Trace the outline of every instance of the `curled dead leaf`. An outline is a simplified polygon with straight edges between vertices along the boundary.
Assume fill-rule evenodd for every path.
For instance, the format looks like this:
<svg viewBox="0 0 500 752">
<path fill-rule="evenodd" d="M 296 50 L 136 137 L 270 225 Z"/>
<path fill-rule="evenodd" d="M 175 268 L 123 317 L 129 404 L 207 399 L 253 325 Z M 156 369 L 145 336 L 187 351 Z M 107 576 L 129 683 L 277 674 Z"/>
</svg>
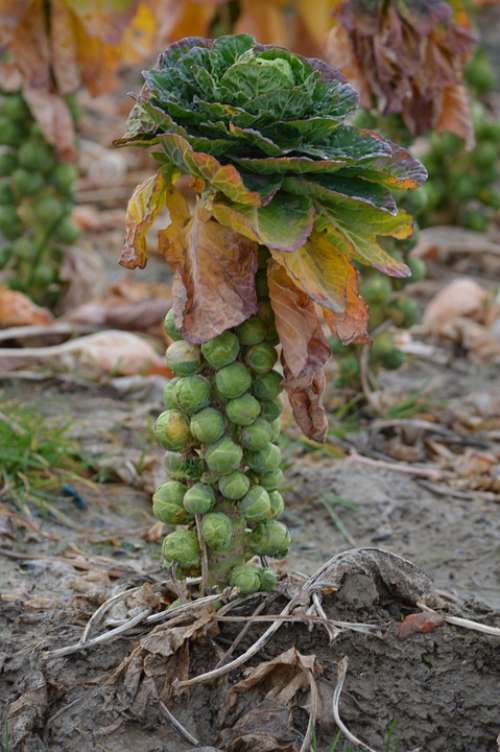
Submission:
<svg viewBox="0 0 500 752">
<path fill-rule="evenodd" d="M 37 306 L 26 296 L 23 293 L 0 287 L 0 328 L 40 324 L 50 324 L 53 320 L 53 316 L 47 309 Z"/>
<path fill-rule="evenodd" d="M 145 179 L 134 191 L 128 203 L 126 218 L 126 237 L 119 263 L 124 267 L 132 269 L 145 267 L 147 260 L 147 233 L 157 216 L 164 206 L 165 191 L 166 187 L 162 173 L 159 171 L 153 175 Z"/>
</svg>

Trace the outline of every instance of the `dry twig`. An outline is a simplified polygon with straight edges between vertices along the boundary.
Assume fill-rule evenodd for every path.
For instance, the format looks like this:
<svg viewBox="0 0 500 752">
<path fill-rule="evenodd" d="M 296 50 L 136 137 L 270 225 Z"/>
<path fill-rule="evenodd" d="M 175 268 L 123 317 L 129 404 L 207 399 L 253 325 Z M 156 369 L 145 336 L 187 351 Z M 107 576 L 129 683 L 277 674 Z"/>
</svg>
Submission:
<svg viewBox="0 0 500 752">
<path fill-rule="evenodd" d="M 360 740 L 349 730 L 340 717 L 339 708 L 340 698 L 347 672 L 348 664 L 348 659 L 345 655 L 339 662 L 337 668 L 337 683 L 333 695 L 333 713 L 336 724 L 343 734 L 349 741 L 357 746 L 361 747 L 369 752 L 376 752 L 373 749 Z"/>
</svg>

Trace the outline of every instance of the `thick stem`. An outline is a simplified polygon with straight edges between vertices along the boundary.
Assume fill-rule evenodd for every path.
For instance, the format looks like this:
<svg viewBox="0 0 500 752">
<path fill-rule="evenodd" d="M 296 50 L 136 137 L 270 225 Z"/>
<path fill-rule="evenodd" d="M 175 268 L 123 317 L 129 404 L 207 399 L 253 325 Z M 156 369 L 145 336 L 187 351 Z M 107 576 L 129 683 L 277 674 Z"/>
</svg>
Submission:
<svg viewBox="0 0 500 752">
<path fill-rule="evenodd" d="M 258 314 L 199 347 L 180 339 L 171 314 L 166 315 L 165 328 L 174 341 L 167 350 L 166 362 L 178 377 L 167 385 L 165 392 L 166 411 L 156 420 L 155 431 L 161 443 L 168 449 L 166 466 L 171 479 L 157 490 L 153 502 L 155 514 L 169 524 L 183 525 L 165 537 L 163 549 L 166 561 L 176 561 L 183 572 L 196 573 L 201 569 L 204 582 L 220 588 L 230 583 L 245 592 L 272 589 L 276 577 L 270 569 L 247 564 L 253 556 L 285 557 L 289 542 L 288 530 L 277 518 L 283 513 L 283 501 L 279 490 L 283 477 L 281 470 L 281 455 L 278 447 L 281 385 L 282 375 L 273 368 L 278 362 L 273 314 L 267 296 L 265 259 L 255 281 L 259 297 Z"/>
</svg>

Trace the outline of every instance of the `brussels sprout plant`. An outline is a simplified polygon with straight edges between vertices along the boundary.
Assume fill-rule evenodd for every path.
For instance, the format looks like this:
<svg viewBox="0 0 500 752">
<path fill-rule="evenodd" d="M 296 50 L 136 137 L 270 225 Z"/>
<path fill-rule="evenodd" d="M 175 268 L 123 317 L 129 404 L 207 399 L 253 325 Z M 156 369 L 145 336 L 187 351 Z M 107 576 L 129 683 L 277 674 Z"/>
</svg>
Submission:
<svg viewBox="0 0 500 752">
<path fill-rule="evenodd" d="M 163 557 L 183 574 L 202 574 L 205 583 L 216 586 L 234 584 L 244 593 L 272 589 L 276 578 L 267 565 L 267 557 L 286 557 L 291 535 L 280 518 L 284 511 L 279 433 L 282 389 L 286 392 L 298 424 L 308 436 L 321 441 L 328 425 L 321 400 L 325 384 L 323 368 L 330 354 L 325 328 L 345 343 L 366 340 L 368 309 L 358 290 L 357 266 L 370 266 L 397 278 L 409 276 L 409 268 L 382 248 L 379 236 L 408 237 L 413 232 L 411 216 L 397 207 L 390 190 L 415 189 L 426 177 L 425 169 L 403 149 L 378 135 L 347 124 L 357 105 L 357 94 L 334 69 L 317 60 L 300 57 L 280 48 L 258 45 L 251 36 L 241 35 L 209 40 L 190 37 L 170 46 L 153 69 L 144 72 L 145 83 L 129 119 L 127 132 L 117 145 L 153 147 L 158 170 L 135 190 L 128 207 L 126 239 L 121 264 L 129 268 L 144 267 L 147 257 L 147 231 L 165 213 L 165 225 L 158 233 L 159 248 L 174 274 L 172 306 L 164 325 L 170 340 L 165 359 L 175 378 L 165 391 L 165 408 L 154 426 L 159 442 L 168 450 L 166 464 L 174 485 L 158 490 L 154 508 L 161 520 L 181 526 L 165 537 Z M 186 522 L 179 504 L 180 496 L 190 521 Z M 260 557 L 261 568 L 249 563 L 254 556 Z"/>
<path fill-rule="evenodd" d="M 52 305 L 57 299 L 60 288 L 58 272 L 63 246 L 74 243 L 80 232 L 70 218 L 76 172 L 73 165 L 60 159 L 51 145 L 47 143 L 39 126 L 32 115 L 21 93 L 2 94 L 0 103 L 0 269 L 5 270 L 9 287 L 28 293 L 36 303 Z"/>
</svg>

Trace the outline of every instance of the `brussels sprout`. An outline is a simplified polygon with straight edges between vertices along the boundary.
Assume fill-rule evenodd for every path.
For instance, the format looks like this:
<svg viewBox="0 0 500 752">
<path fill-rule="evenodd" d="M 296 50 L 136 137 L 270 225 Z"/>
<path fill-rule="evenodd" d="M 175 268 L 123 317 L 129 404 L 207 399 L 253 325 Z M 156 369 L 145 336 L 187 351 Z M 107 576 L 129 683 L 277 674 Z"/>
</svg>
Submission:
<svg viewBox="0 0 500 752">
<path fill-rule="evenodd" d="M 240 347 L 238 337 L 232 332 L 226 331 L 201 346 L 201 351 L 204 358 L 211 367 L 217 370 L 229 365 L 235 361 L 238 356 Z"/>
<path fill-rule="evenodd" d="M 173 308 L 170 308 L 167 313 L 164 320 L 164 329 L 167 335 L 170 339 L 174 341 L 178 341 L 182 339 L 182 335 L 175 322 L 174 313 Z"/>
<path fill-rule="evenodd" d="M 57 240 L 64 244 L 72 244 L 76 242 L 82 233 L 79 228 L 69 217 L 65 217 L 56 227 L 54 235 Z"/>
<path fill-rule="evenodd" d="M 166 452 L 164 460 L 167 473 L 170 478 L 176 480 L 183 480 L 187 479 L 194 480 L 198 480 L 202 475 L 205 469 L 205 464 L 202 458 L 195 456 L 186 457 L 185 455 L 175 452 Z"/>
<path fill-rule="evenodd" d="M 243 457 L 242 449 L 233 441 L 229 437 L 225 436 L 207 449 L 205 455 L 205 460 L 210 471 L 219 476 L 226 475 L 239 468 Z"/>
<path fill-rule="evenodd" d="M 497 161 L 497 150 L 496 145 L 490 142 L 483 142 L 477 146 L 473 153 L 473 159 L 474 163 L 480 170 L 488 168 L 491 165 L 495 165 Z"/>
<path fill-rule="evenodd" d="M 267 267 L 259 270 L 256 276 L 255 280 L 257 296 L 259 300 L 263 299 L 267 299 L 269 294 L 268 286 L 267 273 Z"/>
<path fill-rule="evenodd" d="M 180 340 L 172 343 L 166 350 L 166 365 L 178 376 L 187 376 L 197 373 L 201 368 L 200 348 L 184 340 Z"/>
<path fill-rule="evenodd" d="M 175 391 L 178 380 L 179 382 L 179 377 L 175 377 L 169 380 L 168 380 L 164 388 L 163 395 L 163 400 L 164 404 L 167 409 L 171 409 L 176 408 L 177 405 L 175 397 Z"/>
<path fill-rule="evenodd" d="M 261 418 L 257 418 L 253 424 L 242 429 L 239 436 L 242 446 L 246 449 L 253 451 L 257 451 L 262 449 L 270 443 L 272 435 L 272 428 L 269 422 Z"/>
<path fill-rule="evenodd" d="M 8 240 L 14 240 L 20 236 L 22 232 L 22 226 L 18 217 L 15 207 L 11 206 L 0 206 L 0 233 Z"/>
<path fill-rule="evenodd" d="M 34 202 L 33 207 L 34 212 L 38 220 L 45 224 L 52 224 L 62 217 L 64 213 L 64 208 L 62 204 L 55 196 L 49 195 L 43 195 Z"/>
<path fill-rule="evenodd" d="M 360 368 L 358 359 L 355 354 L 349 353 L 340 358 L 338 362 L 339 374 L 337 381 L 340 386 L 350 386 L 359 379 L 360 373 Z"/>
<path fill-rule="evenodd" d="M 252 378 L 250 372 L 242 363 L 236 362 L 222 368 L 215 374 L 215 382 L 218 391 L 223 398 L 230 399 L 234 399 L 244 394 L 251 387 Z"/>
<path fill-rule="evenodd" d="M 403 352 L 395 347 L 383 354 L 380 359 L 383 366 L 388 370 L 396 370 L 401 367 L 405 360 L 405 356 Z"/>
<path fill-rule="evenodd" d="M 231 520 L 226 514 L 218 512 L 212 512 L 205 515 L 202 520 L 201 527 L 202 535 L 208 547 L 215 550 L 222 550 L 226 549 L 230 546 L 233 532 L 233 524 Z"/>
<path fill-rule="evenodd" d="M 416 282 L 420 281 L 425 278 L 426 272 L 426 265 L 424 260 L 420 258 L 410 258 L 407 263 L 412 273 L 411 279 L 410 277 L 408 281 L 411 282 Z"/>
<path fill-rule="evenodd" d="M 387 333 L 381 333 L 375 337 L 371 349 L 371 353 L 374 358 L 378 359 L 388 352 L 394 348 L 394 344 L 393 339 L 391 335 Z"/>
<path fill-rule="evenodd" d="M 0 177 L 7 177 L 11 175 L 17 164 L 17 160 L 15 154 L 9 151 L 2 151 L 0 154 Z"/>
<path fill-rule="evenodd" d="M 271 440 L 274 444 L 278 442 L 281 434 L 281 421 L 279 417 L 270 422 L 271 428 Z M 281 407 L 281 401 L 280 404 Z"/>
<path fill-rule="evenodd" d="M 231 572 L 230 581 L 231 586 L 239 588 L 240 592 L 244 594 L 249 594 L 257 591 L 261 589 L 262 583 L 259 570 L 257 567 L 250 565 L 240 565 L 233 568 Z"/>
<path fill-rule="evenodd" d="M 278 469 L 281 462 L 281 452 L 279 447 L 274 444 L 268 444 L 264 449 L 254 452 L 247 452 L 245 455 L 245 460 L 250 468 L 260 475 Z"/>
<path fill-rule="evenodd" d="M 195 414 L 191 419 L 190 426 L 191 433 L 201 444 L 212 444 L 217 441 L 223 436 L 225 428 L 225 423 L 223 414 L 214 408 L 208 407 Z"/>
<path fill-rule="evenodd" d="M 44 180 L 40 172 L 29 171 L 23 168 L 19 167 L 12 174 L 12 184 L 14 189 L 21 197 L 34 195 L 42 187 Z"/>
<path fill-rule="evenodd" d="M 0 144 L 7 146 L 15 146 L 19 144 L 22 137 L 19 131 L 18 125 L 10 119 L 0 114 Z"/>
<path fill-rule="evenodd" d="M 252 390 L 256 397 L 261 400 L 272 400 L 278 397 L 281 391 L 282 377 L 280 373 L 276 371 L 271 371 L 267 373 L 258 375 L 253 379 Z"/>
<path fill-rule="evenodd" d="M 392 286 L 390 280 L 382 276 L 373 276 L 366 280 L 361 287 L 361 294 L 369 304 L 380 303 L 386 303 L 392 295 Z"/>
<path fill-rule="evenodd" d="M 271 423 L 277 420 L 281 414 L 283 410 L 283 404 L 279 398 L 274 400 L 266 400 L 262 401 L 261 406 L 261 417 L 267 421 L 271 422 Z"/>
<path fill-rule="evenodd" d="M 21 94 L 11 94 L 4 98 L 1 109 L 3 115 L 12 120 L 24 121 L 30 117 L 30 111 Z"/>
<path fill-rule="evenodd" d="M 187 512 L 192 515 L 201 514 L 206 514 L 214 506 L 216 497 L 212 487 L 202 482 L 197 482 L 187 492 L 184 497 L 183 504 Z"/>
<path fill-rule="evenodd" d="M 463 223 L 466 228 L 479 232 L 484 232 L 488 229 L 490 218 L 484 213 L 476 209 L 469 209 L 464 214 Z"/>
<path fill-rule="evenodd" d="M 260 404 L 256 398 L 247 392 L 247 393 L 235 399 L 229 401 L 226 406 L 226 412 L 227 416 L 232 423 L 241 426 L 250 426 L 256 419 L 261 412 L 261 408 Z"/>
<path fill-rule="evenodd" d="M 182 504 L 187 488 L 184 484 L 171 480 L 160 486 L 153 495 L 153 514 L 161 521 L 168 524 L 185 524 L 189 521 L 189 517 Z"/>
<path fill-rule="evenodd" d="M 154 430 L 155 436 L 158 441 L 164 448 L 175 451 L 187 449 L 191 445 L 192 437 L 189 428 L 189 423 L 187 417 L 181 412 L 175 409 L 171 409 L 165 411 L 159 415 L 154 425 Z"/>
<path fill-rule="evenodd" d="M 33 257 L 37 250 L 36 245 L 33 240 L 26 237 L 21 237 L 13 242 L 12 247 L 13 254 L 18 258 L 26 260 L 29 260 Z"/>
<path fill-rule="evenodd" d="M 226 498 L 232 500 L 238 500 L 244 497 L 248 492 L 250 485 L 250 479 L 243 473 L 237 470 L 219 479 L 218 486 L 220 493 Z"/>
<path fill-rule="evenodd" d="M 282 494 L 275 490 L 269 494 L 271 509 L 271 514 L 273 518 L 278 518 L 283 514 L 284 510 L 284 502 Z"/>
<path fill-rule="evenodd" d="M 277 359 L 277 354 L 275 348 L 269 343 L 264 342 L 253 346 L 248 349 L 245 355 L 245 361 L 250 368 L 255 372 L 259 374 L 263 374 L 271 371 L 275 364 Z"/>
<path fill-rule="evenodd" d="M 50 172 L 55 166 L 55 161 L 52 148 L 47 143 L 40 138 L 35 141 L 27 141 L 21 146 L 18 152 L 18 160 L 20 165 L 28 170 L 39 170 L 42 172 Z"/>
<path fill-rule="evenodd" d="M 236 330 L 239 340 L 242 345 L 249 346 L 258 344 L 264 341 L 266 333 L 265 325 L 256 315 L 248 319 L 238 326 Z"/>
<path fill-rule="evenodd" d="M 266 555 L 279 558 L 286 556 L 290 543 L 290 534 L 287 527 L 281 522 L 277 520 L 269 520 L 259 525 L 250 535 L 250 540 L 253 550 L 260 555 Z"/>
<path fill-rule="evenodd" d="M 50 175 L 50 180 L 56 187 L 59 190 L 64 194 L 70 194 L 77 178 L 77 171 L 73 165 L 66 163 L 58 163 Z"/>
<path fill-rule="evenodd" d="M 175 386 L 174 398 L 179 408 L 189 415 L 192 415 L 207 407 L 210 401 L 211 387 L 210 382 L 204 377 L 200 375 L 180 377 Z"/>
<path fill-rule="evenodd" d="M 410 327 L 416 324 L 419 319 L 419 306 L 415 301 L 409 298 L 401 298 L 394 303 L 390 310 L 390 316 L 392 320 L 397 326 L 404 327 Z"/>
<path fill-rule="evenodd" d="M 263 591 L 270 592 L 274 590 L 276 586 L 278 581 L 278 577 L 276 573 L 272 569 L 268 568 L 263 568 L 259 570 L 260 585 L 260 589 Z"/>
<path fill-rule="evenodd" d="M 0 205 L 9 205 L 14 206 L 16 202 L 14 194 L 11 187 L 7 181 L 0 181 Z"/>
<path fill-rule="evenodd" d="M 182 567 L 189 568 L 197 566 L 200 562 L 200 555 L 198 543 L 196 535 L 192 530 L 177 530 L 165 536 L 162 546 L 162 552 L 164 559 L 168 562 L 176 562 Z"/>
<path fill-rule="evenodd" d="M 269 495 L 266 489 L 255 484 L 248 492 L 241 501 L 239 505 L 240 512 L 245 519 L 252 523 L 261 522 L 271 517 L 271 504 Z"/>
</svg>

